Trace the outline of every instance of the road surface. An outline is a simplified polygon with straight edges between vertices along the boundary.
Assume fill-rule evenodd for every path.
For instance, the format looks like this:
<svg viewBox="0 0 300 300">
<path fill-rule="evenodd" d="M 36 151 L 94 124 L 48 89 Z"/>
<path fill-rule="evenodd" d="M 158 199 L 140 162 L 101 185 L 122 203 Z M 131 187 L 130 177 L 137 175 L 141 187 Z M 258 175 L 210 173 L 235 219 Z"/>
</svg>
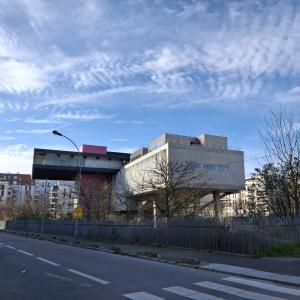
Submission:
<svg viewBox="0 0 300 300">
<path fill-rule="evenodd" d="M 277 284 L 275 283 L 219 273 L 150 261 L 124 256 L 64 245 L 51 242 L 12 235 L 0 232 L 0 299 L 23 299 L 37 300 L 46 299 L 98 299 L 108 300 L 113 299 L 153 300 L 170 299 L 194 299 L 198 300 L 241 299 L 277 300 L 282 299 L 300 299 L 300 289 L 294 286 Z"/>
</svg>

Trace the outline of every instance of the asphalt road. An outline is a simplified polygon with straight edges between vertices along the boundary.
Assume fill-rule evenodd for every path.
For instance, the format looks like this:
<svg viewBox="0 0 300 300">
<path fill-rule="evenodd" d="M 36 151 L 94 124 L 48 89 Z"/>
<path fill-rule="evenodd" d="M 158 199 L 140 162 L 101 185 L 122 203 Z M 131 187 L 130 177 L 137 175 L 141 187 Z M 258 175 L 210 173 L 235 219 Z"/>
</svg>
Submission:
<svg viewBox="0 0 300 300">
<path fill-rule="evenodd" d="M 0 233 L 0 300 L 11 299 L 40 299 L 101 299 L 105 300 L 114 299 L 152 300 L 169 299 L 199 299 L 203 300 L 232 299 L 257 299 L 261 300 L 282 299 L 300 299 L 300 290 L 292 286 L 285 286 L 274 283 L 254 280 L 218 273 L 139 259 L 69 246 L 35 239 Z"/>
</svg>

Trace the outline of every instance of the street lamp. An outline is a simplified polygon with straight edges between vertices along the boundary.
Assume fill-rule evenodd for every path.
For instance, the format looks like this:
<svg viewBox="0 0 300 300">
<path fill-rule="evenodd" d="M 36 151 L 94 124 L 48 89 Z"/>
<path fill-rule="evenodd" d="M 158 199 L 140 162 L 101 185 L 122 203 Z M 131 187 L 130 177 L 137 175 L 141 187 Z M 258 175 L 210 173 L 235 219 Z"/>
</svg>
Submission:
<svg viewBox="0 0 300 300">
<path fill-rule="evenodd" d="M 78 195 L 78 203 L 80 203 L 81 193 L 81 172 L 82 168 L 81 159 L 81 153 L 78 147 L 75 143 L 74 141 L 73 141 L 69 138 L 63 134 L 56 130 L 54 130 L 51 132 L 55 135 L 63 137 L 68 140 L 74 145 L 78 152 L 79 160 L 79 178 Z M 75 230 L 75 237 L 77 236 L 78 224 L 78 219 L 76 219 Z"/>
</svg>

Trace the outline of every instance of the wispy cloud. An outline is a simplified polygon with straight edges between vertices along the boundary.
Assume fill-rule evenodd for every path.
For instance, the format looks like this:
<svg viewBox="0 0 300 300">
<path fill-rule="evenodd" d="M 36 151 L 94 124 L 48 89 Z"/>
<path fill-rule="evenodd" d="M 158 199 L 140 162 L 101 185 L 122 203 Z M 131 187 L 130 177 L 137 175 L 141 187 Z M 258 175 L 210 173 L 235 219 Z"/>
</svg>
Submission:
<svg viewBox="0 0 300 300">
<path fill-rule="evenodd" d="M 51 132 L 53 130 L 51 129 L 18 129 L 14 130 L 8 130 L 4 131 L 7 133 L 11 133 L 28 134 L 46 134 Z"/>
<path fill-rule="evenodd" d="M 25 123 L 36 124 L 61 124 L 62 122 L 57 120 L 47 119 L 41 119 L 27 118 L 25 121 Z"/>
<path fill-rule="evenodd" d="M 15 137 L 11 136 L 0 136 L 0 141 L 10 141 L 15 139 Z"/>
<path fill-rule="evenodd" d="M 114 115 L 108 115 L 96 112 L 90 113 L 82 113 L 79 111 L 74 112 L 68 111 L 69 112 L 62 113 L 58 113 L 53 115 L 54 118 L 56 119 L 68 121 L 92 121 L 99 120 L 110 119 L 114 118 Z"/>
<path fill-rule="evenodd" d="M 110 139 L 109 141 L 114 142 L 128 142 L 128 139 L 120 138 L 112 138 L 114 139 Z"/>
</svg>

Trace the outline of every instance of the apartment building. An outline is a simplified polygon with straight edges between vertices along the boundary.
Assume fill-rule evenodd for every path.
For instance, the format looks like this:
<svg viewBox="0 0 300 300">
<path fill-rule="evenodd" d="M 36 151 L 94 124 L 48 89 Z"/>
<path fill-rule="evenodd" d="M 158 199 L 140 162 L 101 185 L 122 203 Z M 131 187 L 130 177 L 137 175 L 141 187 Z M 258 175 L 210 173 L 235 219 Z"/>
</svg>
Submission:
<svg viewBox="0 0 300 300">
<path fill-rule="evenodd" d="M 0 173 L 0 201 L 4 202 L 9 201 L 14 201 L 18 204 L 22 203 L 25 199 L 27 199 L 31 197 L 32 184 L 31 183 L 31 175 L 27 174 L 23 174 L 15 173 L 17 174 L 9 173 Z"/>
<path fill-rule="evenodd" d="M 236 216 L 247 215 L 255 213 L 259 213 L 265 215 L 269 214 L 266 198 L 264 191 L 264 188 L 260 176 L 245 178 L 245 189 L 241 190 L 236 193 L 228 194 L 221 198 L 221 202 L 223 214 L 223 216 L 227 217 Z"/>
<path fill-rule="evenodd" d="M 63 182 L 57 182 L 57 184 L 51 186 L 49 193 L 49 207 L 48 209 L 50 218 L 58 219 L 72 216 L 74 211 L 78 204 L 78 194 L 75 188 L 74 184 L 67 184 Z"/>
</svg>

